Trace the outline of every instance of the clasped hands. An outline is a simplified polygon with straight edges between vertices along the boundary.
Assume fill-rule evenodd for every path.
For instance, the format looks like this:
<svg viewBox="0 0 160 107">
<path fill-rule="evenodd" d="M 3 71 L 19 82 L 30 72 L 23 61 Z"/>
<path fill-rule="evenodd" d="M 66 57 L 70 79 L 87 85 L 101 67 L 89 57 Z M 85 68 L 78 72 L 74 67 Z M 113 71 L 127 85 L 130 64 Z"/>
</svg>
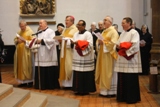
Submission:
<svg viewBox="0 0 160 107">
<path fill-rule="evenodd" d="M 98 43 L 99 45 L 103 45 L 103 41 L 99 39 L 98 38 Z"/>
<path fill-rule="evenodd" d="M 19 38 L 17 38 L 17 43 L 24 43 L 27 42 Z"/>
</svg>

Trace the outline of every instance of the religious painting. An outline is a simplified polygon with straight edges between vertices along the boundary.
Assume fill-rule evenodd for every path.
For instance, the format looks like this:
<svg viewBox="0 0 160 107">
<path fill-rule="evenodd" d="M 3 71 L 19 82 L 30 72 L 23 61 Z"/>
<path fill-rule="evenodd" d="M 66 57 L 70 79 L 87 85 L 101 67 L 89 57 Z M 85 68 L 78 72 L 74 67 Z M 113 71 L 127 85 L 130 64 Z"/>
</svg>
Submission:
<svg viewBox="0 0 160 107">
<path fill-rule="evenodd" d="M 32 16 L 54 16 L 55 10 L 55 0 L 20 0 L 20 16 L 29 16 L 27 17 Z"/>
</svg>

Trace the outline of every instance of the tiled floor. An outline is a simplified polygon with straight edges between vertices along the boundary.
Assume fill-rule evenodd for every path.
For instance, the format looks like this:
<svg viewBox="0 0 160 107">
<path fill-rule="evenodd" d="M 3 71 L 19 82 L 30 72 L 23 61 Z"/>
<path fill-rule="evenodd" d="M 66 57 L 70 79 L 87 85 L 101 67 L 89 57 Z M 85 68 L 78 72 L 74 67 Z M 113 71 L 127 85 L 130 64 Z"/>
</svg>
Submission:
<svg viewBox="0 0 160 107">
<path fill-rule="evenodd" d="M 25 89 L 37 92 L 45 93 L 53 95 L 62 96 L 68 98 L 72 98 L 80 100 L 80 107 L 160 107 L 155 99 L 152 95 L 153 94 L 148 93 L 148 89 L 147 88 L 149 83 L 149 79 L 148 76 L 139 76 L 140 85 L 141 97 L 141 102 L 139 102 L 135 104 L 127 104 L 123 102 L 122 103 L 118 103 L 116 100 L 116 98 L 105 98 L 98 96 L 98 91 L 89 95 L 84 96 L 80 96 L 74 95 L 72 91 L 66 90 L 37 90 L 33 88 L 23 88 Z M 4 70 L 1 69 L 2 73 L 2 82 L 8 84 L 16 85 L 18 84 L 14 78 L 13 71 L 12 69 L 6 68 L 6 70 L 2 69 Z M 156 94 L 157 97 L 160 96 L 160 94 Z"/>
</svg>

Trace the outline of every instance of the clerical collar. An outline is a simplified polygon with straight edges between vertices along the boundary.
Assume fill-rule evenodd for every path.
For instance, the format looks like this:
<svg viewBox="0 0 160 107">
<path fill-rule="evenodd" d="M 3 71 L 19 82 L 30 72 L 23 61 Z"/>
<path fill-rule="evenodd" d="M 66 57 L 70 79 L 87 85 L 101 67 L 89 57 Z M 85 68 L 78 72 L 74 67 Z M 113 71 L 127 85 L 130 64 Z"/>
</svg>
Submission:
<svg viewBox="0 0 160 107">
<path fill-rule="evenodd" d="M 84 34 L 86 30 L 84 28 L 84 30 L 80 32 L 79 30 L 79 34 Z"/>
<path fill-rule="evenodd" d="M 126 31 L 128 32 L 133 28 L 131 28 Z"/>
<path fill-rule="evenodd" d="M 45 31 L 49 28 L 47 27 L 47 28 L 43 30 L 41 31 Z"/>
</svg>

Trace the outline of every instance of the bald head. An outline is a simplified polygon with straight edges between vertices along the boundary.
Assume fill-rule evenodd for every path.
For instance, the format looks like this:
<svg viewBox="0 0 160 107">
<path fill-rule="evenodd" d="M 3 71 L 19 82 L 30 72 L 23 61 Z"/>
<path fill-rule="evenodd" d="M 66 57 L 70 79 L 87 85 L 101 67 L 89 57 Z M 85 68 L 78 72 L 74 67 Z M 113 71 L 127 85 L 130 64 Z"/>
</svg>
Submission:
<svg viewBox="0 0 160 107">
<path fill-rule="evenodd" d="M 113 20 L 113 18 L 109 16 L 106 16 L 104 19 L 104 24 L 105 28 L 110 28 L 108 27 L 112 26 Z"/>
<path fill-rule="evenodd" d="M 44 30 L 48 27 L 47 22 L 47 21 L 43 19 L 39 21 L 39 26 L 40 30 Z"/>
<path fill-rule="evenodd" d="M 22 19 L 19 23 L 19 28 L 20 26 L 21 31 L 25 31 L 26 29 L 27 23 L 23 20 Z"/>
<path fill-rule="evenodd" d="M 47 21 L 43 19 L 39 21 L 47 25 Z"/>
<path fill-rule="evenodd" d="M 27 25 L 26 21 L 22 20 L 19 22 L 19 26 L 21 24 Z"/>
<path fill-rule="evenodd" d="M 113 21 L 113 18 L 109 16 L 106 16 L 106 20 L 107 18 L 111 23 L 112 25 Z"/>
</svg>

